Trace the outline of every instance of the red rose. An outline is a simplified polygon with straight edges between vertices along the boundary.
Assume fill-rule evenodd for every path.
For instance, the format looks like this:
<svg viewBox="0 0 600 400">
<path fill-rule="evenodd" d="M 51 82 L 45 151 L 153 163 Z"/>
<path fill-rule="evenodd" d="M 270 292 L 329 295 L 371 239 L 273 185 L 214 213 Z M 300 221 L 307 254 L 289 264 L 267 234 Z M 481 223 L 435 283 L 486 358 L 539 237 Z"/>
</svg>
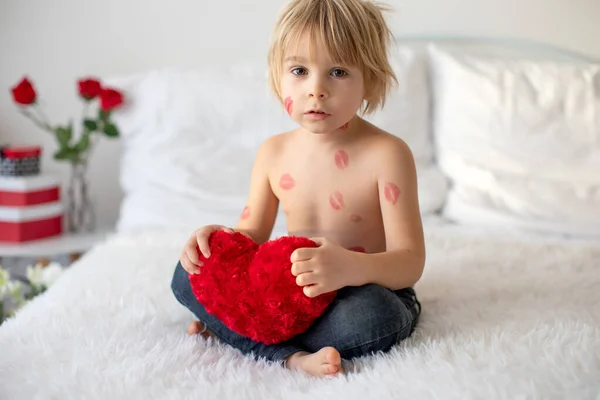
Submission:
<svg viewBox="0 0 600 400">
<path fill-rule="evenodd" d="M 99 95 L 100 95 L 102 89 L 99 81 L 95 79 L 86 79 L 84 80 L 79 80 L 78 82 L 79 90 L 79 94 L 84 98 L 89 100 L 93 99 Z"/>
<path fill-rule="evenodd" d="M 103 88 L 100 94 L 100 106 L 103 111 L 107 112 L 117 107 L 123 103 L 123 98 L 120 92 L 116 90 L 108 88 Z"/>
<path fill-rule="evenodd" d="M 36 93 L 34 88 L 31 82 L 25 77 L 16 85 L 12 88 L 12 92 L 13 98 L 15 102 L 24 105 L 30 105 L 34 103 L 36 99 Z"/>
</svg>

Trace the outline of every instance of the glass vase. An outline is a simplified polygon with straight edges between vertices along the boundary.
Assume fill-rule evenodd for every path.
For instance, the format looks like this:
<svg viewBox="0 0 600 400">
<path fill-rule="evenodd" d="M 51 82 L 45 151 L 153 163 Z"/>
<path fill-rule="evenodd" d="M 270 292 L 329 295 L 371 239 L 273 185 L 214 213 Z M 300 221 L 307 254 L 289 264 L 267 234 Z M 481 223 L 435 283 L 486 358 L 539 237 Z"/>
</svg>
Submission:
<svg viewBox="0 0 600 400">
<path fill-rule="evenodd" d="M 70 178 L 69 185 L 67 191 L 67 208 L 66 212 L 67 226 L 68 233 L 75 233 L 90 232 L 94 230 L 96 222 L 94 209 L 90 197 L 89 188 L 87 178 L 87 165 L 81 161 L 76 163 L 71 163 Z"/>
</svg>

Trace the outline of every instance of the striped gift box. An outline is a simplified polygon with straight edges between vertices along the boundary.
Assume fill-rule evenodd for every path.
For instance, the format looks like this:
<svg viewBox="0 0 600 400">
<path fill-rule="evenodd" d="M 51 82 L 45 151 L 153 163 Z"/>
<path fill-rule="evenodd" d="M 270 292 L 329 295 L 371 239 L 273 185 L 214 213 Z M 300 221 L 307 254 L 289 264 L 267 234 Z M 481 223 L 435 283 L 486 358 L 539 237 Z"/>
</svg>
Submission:
<svg viewBox="0 0 600 400">
<path fill-rule="evenodd" d="M 0 176 L 27 176 L 38 175 L 40 172 L 40 163 L 41 147 L 37 146 L 22 147 L 6 146 L 2 146 L 0 149 Z"/>
<path fill-rule="evenodd" d="M 43 174 L 29 177 L 0 177 L 0 241 L 7 242 L 22 242 L 56 236 L 62 234 L 63 206 L 60 200 L 60 182 L 58 176 Z"/>
</svg>

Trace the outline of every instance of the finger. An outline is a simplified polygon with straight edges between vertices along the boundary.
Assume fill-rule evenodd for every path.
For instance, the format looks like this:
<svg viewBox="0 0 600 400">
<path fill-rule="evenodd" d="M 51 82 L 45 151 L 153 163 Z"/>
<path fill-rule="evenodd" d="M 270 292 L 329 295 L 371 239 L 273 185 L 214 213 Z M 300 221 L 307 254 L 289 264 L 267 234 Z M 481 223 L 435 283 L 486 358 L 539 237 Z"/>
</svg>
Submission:
<svg viewBox="0 0 600 400">
<path fill-rule="evenodd" d="M 300 261 L 302 262 L 297 262 L 293 263 L 291 267 L 291 271 L 292 275 L 297 276 L 303 273 L 312 272 L 312 269 L 310 263 L 306 261 Z"/>
<path fill-rule="evenodd" d="M 190 261 L 191 262 L 196 265 L 201 264 L 201 260 L 200 262 L 199 257 L 195 240 L 190 240 L 186 245 L 184 251 L 185 254 Z"/>
<path fill-rule="evenodd" d="M 296 284 L 299 286 L 305 286 L 312 285 L 316 283 L 317 283 L 317 277 L 314 273 L 308 272 L 307 273 L 303 273 L 297 276 L 296 279 Z"/>
<path fill-rule="evenodd" d="M 200 268 L 198 266 L 193 264 L 186 256 L 183 256 L 181 260 L 180 261 L 184 270 L 185 270 L 190 274 L 197 274 L 200 272 Z"/>
<path fill-rule="evenodd" d="M 305 261 L 310 259 L 314 256 L 315 250 L 314 248 L 299 248 L 295 250 L 294 250 L 290 256 L 290 261 L 294 263 L 294 262 Z"/>
<path fill-rule="evenodd" d="M 226 232 L 232 234 L 235 232 L 233 229 L 228 227 L 223 226 L 219 229 Z"/>
<path fill-rule="evenodd" d="M 208 236 L 204 233 L 199 233 L 198 232 L 196 241 L 200 251 L 206 259 L 210 257 L 210 250 L 208 242 Z"/>
<path fill-rule="evenodd" d="M 202 266 L 204 262 L 200 261 L 198 251 L 196 247 L 194 246 L 188 246 L 190 247 L 186 247 L 185 251 L 183 253 L 182 258 L 187 258 L 193 265 Z"/>
<path fill-rule="evenodd" d="M 316 284 L 311 285 L 303 287 L 303 291 L 304 293 L 307 297 L 312 298 L 316 297 L 321 294 L 321 289 L 320 285 Z"/>
</svg>

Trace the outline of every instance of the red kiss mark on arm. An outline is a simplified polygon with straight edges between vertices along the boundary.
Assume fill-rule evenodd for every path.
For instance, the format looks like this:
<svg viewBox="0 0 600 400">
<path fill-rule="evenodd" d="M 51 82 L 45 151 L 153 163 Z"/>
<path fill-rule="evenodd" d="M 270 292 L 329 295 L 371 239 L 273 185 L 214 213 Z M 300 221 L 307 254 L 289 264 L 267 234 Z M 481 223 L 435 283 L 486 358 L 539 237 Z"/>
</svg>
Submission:
<svg viewBox="0 0 600 400">
<path fill-rule="evenodd" d="M 336 152 L 335 157 L 335 161 L 336 165 L 339 169 L 343 169 L 347 167 L 349 163 L 349 158 L 347 153 L 343 150 L 340 150 Z"/>
<path fill-rule="evenodd" d="M 329 200 L 331 207 L 335 210 L 339 210 L 343 209 L 344 205 L 344 202 L 342 193 L 336 190 L 331 196 L 330 194 Z"/>
<path fill-rule="evenodd" d="M 400 190 L 397 185 L 393 183 L 387 182 L 384 188 L 385 197 L 387 201 L 394 205 L 397 203 L 400 194 Z"/>
<path fill-rule="evenodd" d="M 243 210 L 241 215 L 241 219 L 244 220 L 249 218 L 250 216 L 250 209 L 247 205 Z"/>
<path fill-rule="evenodd" d="M 352 247 L 348 249 L 348 250 L 352 251 L 365 253 L 366 251 L 364 247 L 358 246 L 354 246 L 356 247 Z"/>
<path fill-rule="evenodd" d="M 292 176 L 288 173 L 286 173 L 281 176 L 279 183 L 279 186 L 284 190 L 289 190 L 295 187 L 295 181 Z"/>
<path fill-rule="evenodd" d="M 287 113 L 290 115 L 291 115 L 293 108 L 293 99 L 292 101 L 291 97 L 287 97 L 284 101 L 285 108 Z"/>
</svg>

